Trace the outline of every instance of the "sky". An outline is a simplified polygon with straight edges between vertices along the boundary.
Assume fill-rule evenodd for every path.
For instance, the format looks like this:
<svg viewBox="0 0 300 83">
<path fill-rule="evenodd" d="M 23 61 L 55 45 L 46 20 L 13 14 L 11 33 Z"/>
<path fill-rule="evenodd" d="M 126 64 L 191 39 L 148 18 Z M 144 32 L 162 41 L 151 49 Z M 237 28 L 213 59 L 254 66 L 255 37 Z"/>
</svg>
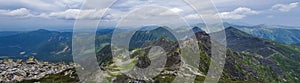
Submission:
<svg viewBox="0 0 300 83">
<path fill-rule="evenodd" d="M 170 22 L 175 24 L 179 24 L 176 18 L 180 19 L 184 19 L 190 24 L 201 22 L 199 16 L 197 16 L 191 6 L 190 6 L 182 1 L 184 0 L 120 0 L 118 1 L 105 11 L 105 9 L 95 9 L 99 6 L 107 5 L 107 3 L 100 3 L 95 0 L 95 4 L 84 4 L 89 7 L 81 9 L 85 1 L 83 0 L 0 0 L 0 31 L 19 30 L 47 29 L 57 30 L 60 29 L 70 29 L 73 27 L 75 20 L 98 20 L 101 18 L 103 20 L 102 25 L 108 27 L 116 26 L 121 20 L 129 20 L 128 26 L 138 26 L 135 24 L 141 24 L 144 22 L 149 22 L 149 20 L 154 23 L 163 23 Z M 262 24 L 277 25 L 296 26 L 300 26 L 299 19 L 300 21 L 300 13 L 299 0 L 212 0 L 218 12 L 216 15 L 220 16 L 224 22 L 238 23 L 243 24 L 251 24 L 255 25 Z M 100 14 L 105 12 L 104 16 L 100 17 Z M 199 5 L 205 6 L 205 4 L 199 3 Z M 146 20 L 143 19 L 150 19 Z"/>
</svg>

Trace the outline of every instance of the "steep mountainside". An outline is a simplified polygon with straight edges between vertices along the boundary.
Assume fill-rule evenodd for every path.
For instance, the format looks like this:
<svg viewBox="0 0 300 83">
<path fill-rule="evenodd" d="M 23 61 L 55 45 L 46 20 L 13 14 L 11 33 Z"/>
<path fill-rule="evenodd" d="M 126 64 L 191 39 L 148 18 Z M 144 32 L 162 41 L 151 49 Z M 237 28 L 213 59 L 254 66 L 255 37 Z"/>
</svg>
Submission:
<svg viewBox="0 0 300 83">
<path fill-rule="evenodd" d="M 259 55 L 266 58 L 269 58 L 275 55 L 283 55 L 288 56 L 296 61 L 300 61 L 299 50 L 295 46 L 283 44 L 279 43 L 264 39 L 254 37 L 249 34 L 248 34 L 237 29 L 232 27 L 229 27 L 225 29 L 227 41 L 228 48 L 233 49 L 234 51 L 246 53 L 252 54 Z M 216 34 L 218 34 L 217 32 Z"/>
<path fill-rule="evenodd" d="M 225 29 L 226 36 L 227 42 L 227 47 L 234 50 L 234 51 L 241 52 L 248 52 L 252 54 L 256 54 L 260 55 L 264 57 L 266 57 L 275 53 L 277 52 L 273 50 L 276 49 L 273 42 L 269 42 L 268 40 L 261 39 L 253 36 L 247 33 L 241 31 L 233 27 L 229 27 Z M 212 34 L 221 34 L 217 32 Z"/>
<path fill-rule="evenodd" d="M 222 76 L 220 81 L 225 83 L 230 82 L 295 82 L 299 81 L 299 68 L 296 68 L 299 66 L 299 62 L 289 55 L 289 53 L 298 53 L 299 51 L 288 48 L 289 45 L 280 44 L 254 37 L 246 33 L 232 27 L 226 28 L 226 35 L 227 33 L 229 47 L 226 56 L 226 62 Z M 154 35 L 153 37 L 158 39 L 149 39 L 147 34 L 158 33 L 151 31 L 146 34 L 139 34 L 138 37 L 133 37 L 139 39 L 139 41 L 147 41 L 143 46 L 133 50 L 135 51 L 131 56 L 131 58 L 138 57 L 138 61 L 131 62 L 140 68 L 147 67 L 151 62 L 147 59 L 147 55 L 149 51 L 148 47 L 155 46 L 160 46 L 166 50 L 168 56 L 165 68 L 163 72 L 157 76 L 153 78 L 146 78 L 152 80 L 141 80 L 133 79 L 125 75 L 113 75 L 111 76 L 116 78 L 113 82 L 166 82 L 168 83 L 175 79 L 176 76 L 187 75 L 197 75 L 195 82 L 201 82 L 205 79 L 205 75 L 207 74 L 209 67 L 211 52 L 211 48 L 210 35 L 202 31 L 195 32 L 201 52 L 199 55 L 200 57 L 201 63 L 199 63 L 199 71 L 184 70 L 186 73 L 179 72 L 179 66 L 182 62 L 179 56 L 181 50 L 176 42 L 184 42 L 189 41 L 189 39 L 177 41 L 172 40 L 164 37 L 170 37 L 168 36 L 162 36 Z M 102 69 L 115 72 L 119 70 L 111 70 L 118 64 L 123 64 L 121 63 L 115 63 L 113 59 L 109 58 L 111 59 L 109 64 L 103 65 L 101 63 Z M 111 51 L 104 49 L 98 53 L 98 56 L 111 56 Z M 261 50 L 271 51 L 269 53 L 260 52 Z M 187 66 L 182 66 L 188 69 L 194 69 L 194 68 Z M 280 54 L 272 54 L 280 52 Z M 162 33 L 169 33 L 167 32 L 159 32 Z M 204 74 L 199 76 L 199 73 Z M 267 57 L 268 54 L 271 57 Z M 249 48 L 248 50 L 245 48 Z M 187 73 L 192 72 L 194 73 Z"/>
<path fill-rule="evenodd" d="M 265 60 L 261 63 L 263 64 L 276 66 L 276 70 L 281 69 L 282 73 L 287 75 L 284 77 L 297 77 L 292 80 L 294 80 L 298 79 L 300 75 L 298 66 L 300 65 L 299 63 L 300 61 L 300 51 L 297 47 L 289 45 L 279 43 L 268 40 L 257 38 L 250 35 L 246 33 L 232 27 L 230 27 L 226 29 L 225 30 L 227 38 L 228 48 L 229 48 L 237 52 L 243 53 L 249 55 L 260 57 L 261 60 Z M 293 72 L 294 73 L 289 73 L 289 72 Z"/>
<path fill-rule="evenodd" d="M 140 47 L 144 46 L 145 43 L 152 41 L 157 40 L 161 38 L 167 38 L 171 40 L 176 40 L 175 36 L 170 32 L 166 29 L 165 28 L 167 27 L 160 27 L 150 30 L 146 31 L 143 29 L 136 32 L 135 33 L 132 37 L 129 44 L 130 48 L 130 50 L 138 48 L 142 48 Z"/>
</svg>

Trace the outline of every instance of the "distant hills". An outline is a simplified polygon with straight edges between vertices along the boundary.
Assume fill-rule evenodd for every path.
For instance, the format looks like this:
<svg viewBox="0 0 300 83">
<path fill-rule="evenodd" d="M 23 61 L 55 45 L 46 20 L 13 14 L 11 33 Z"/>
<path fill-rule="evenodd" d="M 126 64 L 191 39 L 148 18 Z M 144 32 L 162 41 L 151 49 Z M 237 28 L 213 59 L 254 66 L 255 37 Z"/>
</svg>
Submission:
<svg viewBox="0 0 300 83">
<path fill-rule="evenodd" d="M 67 32 L 49 31 L 44 29 L 40 29 L 40 30 L 31 31 L 27 32 L 12 32 L 9 34 L 5 34 L 6 32 L 0 32 L 0 34 L 4 35 L 0 35 L 0 59 L 10 58 L 19 59 L 25 59 L 31 56 L 35 56 L 38 60 L 49 61 L 59 62 L 64 61 L 73 61 L 73 58 L 71 54 L 72 52 L 72 32 Z M 109 43 L 113 29 L 102 29 L 97 31 L 97 38 L 96 42 L 99 46 L 104 43 Z"/>
<path fill-rule="evenodd" d="M 300 43 L 300 27 L 283 26 L 279 25 L 268 25 L 264 24 L 252 26 L 247 26 L 235 25 L 227 23 L 224 23 L 224 26 L 227 27 L 232 26 L 240 30 L 250 34 L 256 37 L 267 39 L 282 43 L 289 44 L 293 44 Z"/>
<path fill-rule="evenodd" d="M 239 29 L 255 36 L 261 38 L 269 39 L 275 41 L 287 44 L 292 44 L 299 43 L 300 41 L 300 33 L 299 35 L 300 29 L 297 29 L 283 26 L 281 27 L 275 26 L 261 25 L 257 25 L 259 26 L 245 27 L 239 27 Z"/>
<path fill-rule="evenodd" d="M 0 37 L 10 36 L 11 35 L 15 35 L 20 33 L 24 33 L 20 31 L 0 31 Z"/>
<path fill-rule="evenodd" d="M 286 44 L 295 44 L 300 43 L 300 27 L 287 26 L 279 25 L 269 25 L 265 24 L 255 25 L 247 25 L 239 24 L 241 25 L 229 23 L 228 22 L 224 22 L 223 25 L 225 28 L 229 27 L 233 27 L 247 33 L 259 38 L 262 38 L 278 42 Z M 205 26 L 205 24 L 204 23 L 200 23 L 196 25 L 194 25 L 200 28 L 204 28 Z"/>
<path fill-rule="evenodd" d="M 0 51 L 1 49 L 0 55 L 5 56 L 7 56 L 13 58 L 26 58 L 31 56 L 35 56 L 36 58 L 40 60 L 55 61 L 61 61 L 68 60 L 66 61 L 72 60 L 72 58 L 70 54 L 71 52 L 71 44 L 72 34 L 67 32 L 60 32 L 50 31 L 42 29 L 34 31 L 22 33 L 8 36 L 0 37 Z"/>
</svg>

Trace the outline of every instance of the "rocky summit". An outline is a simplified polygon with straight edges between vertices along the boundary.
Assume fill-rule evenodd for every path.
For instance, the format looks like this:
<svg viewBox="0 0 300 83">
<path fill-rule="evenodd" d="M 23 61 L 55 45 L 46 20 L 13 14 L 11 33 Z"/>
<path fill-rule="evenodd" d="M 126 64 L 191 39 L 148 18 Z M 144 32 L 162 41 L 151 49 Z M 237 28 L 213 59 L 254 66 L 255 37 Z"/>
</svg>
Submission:
<svg viewBox="0 0 300 83">
<path fill-rule="evenodd" d="M 44 62 L 36 60 L 34 57 L 31 57 L 27 59 L 29 60 L 24 61 L 20 60 L 14 60 L 10 59 L 4 60 L 0 60 L 0 71 L 1 73 L 0 78 L 0 82 L 8 83 L 11 82 L 21 82 L 27 80 L 38 80 L 47 76 L 48 75 L 61 73 L 71 69 L 75 68 L 76 65 L 73 63 L 56 63 Z M 73 72 L 66 72 L 66 76 L 67 75 Z"/>
</svg>

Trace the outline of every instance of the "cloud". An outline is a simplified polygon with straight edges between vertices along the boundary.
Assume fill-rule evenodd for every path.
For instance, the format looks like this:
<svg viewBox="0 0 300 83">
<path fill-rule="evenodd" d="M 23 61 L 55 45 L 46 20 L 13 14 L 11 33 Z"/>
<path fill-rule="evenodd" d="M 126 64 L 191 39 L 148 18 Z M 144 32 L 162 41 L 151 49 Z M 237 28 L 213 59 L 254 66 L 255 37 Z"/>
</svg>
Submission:
<svg viewBox="0 0 300 83">
<path fill-rule="evenodd" d="M 271 7 L 273 8 L 270 10 L 278 10 L 282 12 L 288 12 L 292 9 L 298 7 L 299 2 L 298 4 L 298 2 L 293 2 L 295 3 L 285 4 L 277 4 Z"/>
<path fill-rule="evenodd" d="M 47 12 L 60 11 L 68 9 L 76 9 L 80 8 L 81 5 L 84 0 L 2 0 L 0 4 L 0 8 L 5 9 L 23 8 L 26 8 L 31 9 L 38 12 Z"/>
<path fill-rule="evenodd" d="M 172 8 L 164 12 L 160 13 L 160 15 L 166 15 L 164 16 L 171 15 L 175 15 L 183 12 L 185 10 L 178 8 Z"/>
<path fill-rule="evenodd" d="M 170 10 L 175 13 L 179 13 L 183 12 L 183 10 L 179 8 L 174 8 L 170 9 Z"/>
<path fill-rule="evenodd" d="M 169 8 L 164 8 L 153 6 L 146 6 L 148 7 L 139 8 L 135 9 L 135 11 L 127 13 L 128 12 L 123 12 L 123 16 L 122 13 L 118 13 L 122 15 L 118 15 L 117 16 L 121 16 L 122 19 L 117 19 L 117 23 L 119 27 L 137 27 L 147 25 L 158 25 L 171 26 L 176 27 L 172 25 L 182 25 L 185 23 L 181 17 L 177 14 L 174 12 L 177 12 L 178 13 L 182 11 L 178 8 L 179 10 L 178 12 L 177 8 L 173 8 L 167 9 Z M 166 12 L 168 13 L 170 14 L 166 14 Z"/>
<path fill-rule="evenodd" d="M 41 14 L 36 16 L 36 17 L 49 18 L 54 18 L 63 19 L 70 20 L 83 19 L 87 19 L 91 20 L 96 19 L 100 19 L 100 15 L 104 12 L 104 10 L 88 9 L 84 10 L 78 9 L 69 9 L 67 10 L 58 12 L 44 13 Z"/>
<path fill-rule="evenodd" d="M 57 0 L 53 2 L 55 3 L 54 4 L 64 8 L 74 9 L 75 8 L 80 8 L 82 4 L 83 0 Z"/>
<path fill-rule="evenodd" d="M 197 14 L 190 14 L 186 16 L 183 18 L 190 19 L 201 19 L 201 17 Z"/>
<path fill-rule="evenodd" d="M 25 0 L 11 0 L 9 1 L 1 1 L 0 6 L 0 8 L 26 8 L 32 10 L 31 12 L 35 14 L 30 17 L 52 18 L 66 19 L 70 20 L 71 19 L 98 19 L 95 14 L 99 14 L 101 10 L 96 10 L 87 8 L 87 9 L 80 10 L 80 6 L 81 7 L 84 0 L 33 0 L 29 1 Z M 169 1 L 146 0 L 145 0 L 131 0 L 127 1 L 119 1 L 110 9 L 112 9 L 124 12 L 146 6 L 165 6 L 171 9 L 168 10 L 170 11 L 164 11 L 157 14 L 166 15 L 170 15 L 179 14 L 184 16 L 193 12 L 188 5 L 183 1 L 182 0 L 174 1 L 174 3 L 169 3 Z M 119 17 L 114 14 L 109 14 L 111 15 L 107 15 L 107 18 L 113 19 L 115 17 Z M 83 12 L 87 15 L 83 16 L 76 16 L 80 13 L 78 12 Z M 105 4 L 105 3 L 101 4 L 96 1 L 93 3 L 97 4 L 95 7 L 98 6 Z M 221 2 L 228 1 L 226 0 L 221 0 Z M 119 15 L 124 15 L 123 12 L 122 14 L 118 14 Z M 220 1 L 216 1 L 214 2 L 218 2 Z M 86 5 L 89 6 L 91 5 Z M 13 6 L 15 7 L 10 7 Z M 116 12 L 119 13 L 121 12 Z M 90 14 L 87 13 L 92 13 Z"/>
<path fill-rule="evenodd" d="M 23 17 L 27 17 L 32 16 L 31 12 L 29 12 L 31 11 L 25 8 L 19 8 L 21 9 L 11 10 L 0 10 L 0 14 L 2 15 L 9 16 L 14 16 Z"/>
<path fill-rule="evenodd" d="M 53 12 L 45 13 L 36 14 L 32 14 L 31 11 L 26 8 L 19 8 L 21 9 L 9 10 L 0 10 L 0 15 L 5 16 L 12 16 L 22 18 L 31 18 L 31 17 L 35 18 L 39 18 L 56 19 L 72 20 L 83 19 L 92 20 L 96 19 L 100 19 L 100 15 L 104 12 L 104 10 L 88 9 L 83 10 L 79 9 L 68 9 L 64 11 Z M 103 16 L 103 19 L 113 19 L 113 16 L 110 14 Z"/>
<path fill-rule="evenodd" d="M 247 15 L 253 15 L 261 13 L 258 11 L 253 10 L 249 8 L 241 7 L 238 8 L 230 12 L 222 12 L 218 14 L 222 17 L 220 18 L 227 19 L 241 19 L 247 17 Z"/>
</svg>

